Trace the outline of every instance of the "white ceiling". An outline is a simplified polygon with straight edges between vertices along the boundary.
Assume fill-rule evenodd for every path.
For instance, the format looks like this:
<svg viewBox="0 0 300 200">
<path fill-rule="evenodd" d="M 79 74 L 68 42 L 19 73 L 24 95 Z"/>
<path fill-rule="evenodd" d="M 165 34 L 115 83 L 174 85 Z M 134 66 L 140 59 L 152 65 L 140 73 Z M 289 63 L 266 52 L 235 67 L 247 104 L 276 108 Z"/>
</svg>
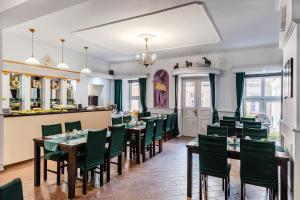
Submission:
<svg viewBox="0 0 300 200">
<path fill-rule="evenodd" d="M 131 54 L 144 51 L 145 49 L 145 43 L 144 39 L 138 36 L 142 34 L 149 34 L 154 35 L 154 38 L 149 40 L 150 51 L 162 51 L 172 49 L 216 43 L 222 40 L 218 34 L 203 5 L 199 3 L 184 4 L 183 6 L 170 8 L 170 9 L 133 18 L 108 24 L 103 24 L 77 31 L 73 34 L 80 38 L 123 54 Z M 181 19 L 177 19 L 179 15 Z"/>
<path fill-rule="evenodd" d="M 6 29 L 3 31 L 25 38 L 30 38 L 27 29 L 34 26 L 38 31 L 35 36 L 38 42 L 42 42 L 51 45 L 58 46 L 58 39 L 63 37 L 67 39 L 66 48 L 81 52 L 83 46 L 89 46 L 89 54 L 93 56 L 109 62 L 119 62 L 134 59 L 134 54 L 126 54 L 134 51 L 135 47 L 124 44 L 121 50 L 105 40 L 97 39 L 89 41 L 80 38 L 71 32 L 74 31 L 136 16 L 145 14 L 191 2 L 190 0 L 170 0 L 166 1 L 160 0 L 90 0 L 64 9 Z M 203 0 L 204 3 L 210 17 L 214 23 L 222 38 L 222 41 L 214 44 L 198 45 L 179 48 L 174 48 L 176 42 L 180 43 L 181 41 L 168 41 L 169 45 L 162 47 L 157 47 L 159 49 L 168 49 L 158 52 L 158 58 L 179 56 L 233 50 L 243 48 L 251 48 L 265 46 L 274 46 L 278 44 L 279 14 L 274 10 L 275 0 Z M 198 28 L 196 25 L 184 20 L 185 15 L 195 15 L 199 14 L 196 10 L 191 13 L 183 14 L 177 14 L 171 22 L 169 18 L 161 17 L 158 24 L 165 24 L 165 34 L 171 36 L 176 35 L 182 39 L 179 40 L 187 40 L 196 35 L 193 31 Z M 186 24 L 183 30 L 173 30 L 169 28 L 169 24 L 174 23 L 178 23 L 183 20 Z M 122 32 L 129 32 L 131 28 L 124 26 Z M 156 48 L 154 43 L 149 42 L 150 48 Z M 108 29 L 105 34 L 111 34 Z M 119 38 L 115 43 L 119 43 L 121 39 Z M 124 49 L 128 51 L 120 54 Z M 138 46 L 136 51 L 141 50 Z M 199 35 L 198 41 L 202 39 Z"/>
</svg>

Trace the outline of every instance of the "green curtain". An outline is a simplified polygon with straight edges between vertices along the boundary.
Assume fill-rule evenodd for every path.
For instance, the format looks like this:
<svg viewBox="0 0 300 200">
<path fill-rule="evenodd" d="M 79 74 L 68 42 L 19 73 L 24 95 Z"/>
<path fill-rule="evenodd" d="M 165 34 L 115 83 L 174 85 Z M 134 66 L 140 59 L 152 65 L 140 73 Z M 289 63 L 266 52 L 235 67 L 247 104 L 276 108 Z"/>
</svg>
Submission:
<svg viewBox="0 0 300 200">
<path fill-rule="evenodd" d="M 243 95 L 244 85 L 245 73 L 236 73 L 236 91 L 237 107 L 235 113 L 235 117 L 236 117 L 239 122 L 240 120 L 240 109 L 242 101 Z"/>
<path fill-rule="evenodd" d="M 140 100 L 142 108 L 142 111 L 143 113 L 147 112 L 146 99 L 146 93 L 147 83 L 147 79 L 145 78 L 139 78 L 140 95 Z"/>
<path fill-rule="evenodd" d="M 174 112 L 177 116 L 176 118 L 177 120 L 175 124 L 175 136 L 179 135 L 180 133 L 179 134 L 178 121 L 178 107 L 177 103 L 178 105 L 177 99 L 178 101 L 178 77 L 176 74 L 175 79 L 175 103 Z"/>
<path fill-rule="evenodd" d="M 115 92 L 114 97 L 115 103 L 117 106 L 118 111 L 121 111 L 122 109 L 122 80 L 116 80 L 114 81 L 115 85 Z"/>
<path fill-rule="evenodd" d="M 213 111 L 212 118 L 212 123 L 214 123 L 219 122 L 219 118 L 217 110 L 215 106 L 215 74 L 211 74 L 210 72 L 209 76 L 211 91 L 211 95 L 212 107 Z"/>
</svg>

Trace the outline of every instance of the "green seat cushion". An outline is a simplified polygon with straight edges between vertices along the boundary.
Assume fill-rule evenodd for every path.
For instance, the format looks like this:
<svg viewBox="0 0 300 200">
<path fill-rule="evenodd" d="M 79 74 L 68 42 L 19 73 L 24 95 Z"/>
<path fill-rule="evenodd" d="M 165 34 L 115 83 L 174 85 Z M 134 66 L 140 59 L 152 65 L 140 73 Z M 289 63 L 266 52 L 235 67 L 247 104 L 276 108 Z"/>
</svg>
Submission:
<svg viewBox="0 0 300 200">
<path fill-rule="evenodd" d="M 67 159 L 67 154 L 65 152 L 61 151 L 55 151 L 53 152 L 46 152 L 44 156 L 45 159 L 48 160 L 58 161 L 62 161 Z"/>
</svg>

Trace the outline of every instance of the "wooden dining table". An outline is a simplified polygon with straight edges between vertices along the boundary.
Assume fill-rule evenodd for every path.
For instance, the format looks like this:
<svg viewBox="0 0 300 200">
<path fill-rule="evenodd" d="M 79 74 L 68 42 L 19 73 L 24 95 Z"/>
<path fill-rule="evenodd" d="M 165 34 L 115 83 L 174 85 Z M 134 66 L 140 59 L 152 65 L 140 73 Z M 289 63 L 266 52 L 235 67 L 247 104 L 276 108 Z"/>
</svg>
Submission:
<svg viewBox="0 0 300 200">
<path fill-rule="evenodd" d="M 86 140 L 82 139 L 84 140 L 77 140 L 59 143 L 58 148 L 68 154 L 67 160 L 68 164 L 68 198 L 72 200 L 75 196 L 76 171 L 77 170 L 76 161 L 76 156 L 77 152 L 78 152 L 85 148 L 86 142 Z M 34 143 L 34 186 L 40 186 L 40 182 L 41 166 L 40 162 L 41 160 L 41 148 L 45 146 L 44 145 L 45 141 L 48 141 L 52 138 L 46 137 L 40 137 L 42 138 L 37 138 L 33 139 Z M 140 161 L 141 149 L 141 135 L 144 131 L 145 129 L 145 125 L 141 125 L 143 126 L 129 127 L 125 128 L 129 134 L 134 134 L 136 138 L 136 161 L 139 165 Z M 110 133 L 108 131 L 107 137 L 110 137 Z"/>
<path fill-rule="evenodd" d="M 275 154 L 277 164 L 280 169 L 280 190 L 281 200 L 287 200 L 288 198 L 288 167 L 288 163 L 290 159 L 289 153 L 285 152 L 276 151 L 276 156 Z M 192 170 L 193 160 L 193 154 L 199 154 L 199 149 L 198 140 L 199 139 L 195 138 L 186 145 L 187 149 L 187 197 L 192 197 L 192 178 L 193 174 Z M 230 145 L 228 145 L 227 150 L 227 157 L 231 159 L 241 160 L 240 159 L 240 151 L 239 147 Z"/>
</svg>

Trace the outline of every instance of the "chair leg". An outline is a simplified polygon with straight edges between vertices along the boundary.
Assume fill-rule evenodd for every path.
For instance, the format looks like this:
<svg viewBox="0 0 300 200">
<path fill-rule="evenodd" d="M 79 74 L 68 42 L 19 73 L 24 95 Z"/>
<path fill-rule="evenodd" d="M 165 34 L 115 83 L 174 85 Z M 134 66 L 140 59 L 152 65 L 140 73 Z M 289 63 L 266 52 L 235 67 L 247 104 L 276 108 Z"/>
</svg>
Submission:
<svg viewBox="0 0 300 200">
<path fill-rule="evenodd" d="M 104 168 L 103 164 L 101 165 L 100 166 L 100 186 L 103 186 L 103 177 L 104 173 L 102 172 L 104 172 Z"/>
<path fill-rule="evenodd" d="M 163 149 L 162 140 L 161 138 L 159 141 L 159 153 L 161 153 Z"/>
<path fill-rule="evenodd" d="M 43 173 L 44 181 L 47 181 L 47 161 L 48 160 L 44 159 L 44 167 L 43 165 L 44 168 Z"/>
<path fill-rule="evenodd" d="M 130 155 L 129 156 L 131 160 L 133 156 L 133 147 L 132 146 L 128 147 L 130 148 Z"/>
<path fill-rule="evenodd" d="M 228 176 L 228 196 L 230 196 L 230 173 Z"/>
<path fill-rule="evenodd" d="M 167 131 L 164 136 L 164 142 L 168 141 L 167 140 Z"/>
<path fill-rule="evenodd" d="M 142 147 L 142 161 L 145 162 L 146 158 L 146 154 L 145 156 L 146 152 L 145 148 L 146 148 L 143 144 Z"/>
<path fill-rule="evenodd" d="M 122 175 L 122 155 L 121 153 L 118 157 L 118 174 L 121 175 Z"/>
<path fill-rule="evenodd" d="M 86 195 L 87 191 L 87 179 L 88 171 L 84 171 L 83 174 L 83 194 Z"/>
<path fill-rule="evenodd" d="M 60 162 L 57 162 L 57 168 L 56 172 L 57 178 L 57 185 L 60 185 L 60 173 L 61 167 L 60 166 Z"/>
<path fill-rule="evenodd" d="M 153 144 L 151 144 L 149 145 L 149 149 L 150 153 L 149 151 L 150 155 L 150 158 L 154 157 L 153 156 L 153 149 L 152 151 Z"/>
<path fill-rule="evenodd" d="M 61 173 L 64 174 L 64 167 L 61 168 Z M 65 162 L 63 161 L 62 160 L 61 166 L 64 166 Z"/>
<path fill-rule="evenodd" d="M 156 150 L 155 145 L 156 147 L 155 143 L 156 145 L 156 140 L 153 140 L 153 155 L 154 157 L 156 155 L 155 148 Z"/>
<path fill-rule="evenodd" d="M 110 180 L 110 160 L 108 157 L 107 162 L 107 182 L 111 181 Z"/>
<path fill-rule="evenodd" d="M 241 200 L 244 200 L 244 183 L 241 182 Z"/>
<path fill-rule="evenodd" d="M 91 179 L 94 179 L 95 175 L 94 171 L 95 169 L 95 168 L 91 170 Z"/>
<path fill-rule="evenodd" d="M 225 179 L 222 179 L 222 189 L 224 192 L 225 186 Z"/>
<path fill-rule="evenodd" d="M 228 180 L 229 179 L 225 178 L 225 200 L 229 199 L 228 198 Z"/>
<path fill-rule="evenodd" d="M 202 200 L 202 176 L 200 172 L 200 176 L 199 183 L 200 181 L 199 186 L 199 196 L 200 200 Z"/>
<path fill-rule="evenodd" d="M 208 190 L 208 175 L 204 175 L 205 179 L 204 177 L 204 183 L 206 193 Z"/>
</svg>

